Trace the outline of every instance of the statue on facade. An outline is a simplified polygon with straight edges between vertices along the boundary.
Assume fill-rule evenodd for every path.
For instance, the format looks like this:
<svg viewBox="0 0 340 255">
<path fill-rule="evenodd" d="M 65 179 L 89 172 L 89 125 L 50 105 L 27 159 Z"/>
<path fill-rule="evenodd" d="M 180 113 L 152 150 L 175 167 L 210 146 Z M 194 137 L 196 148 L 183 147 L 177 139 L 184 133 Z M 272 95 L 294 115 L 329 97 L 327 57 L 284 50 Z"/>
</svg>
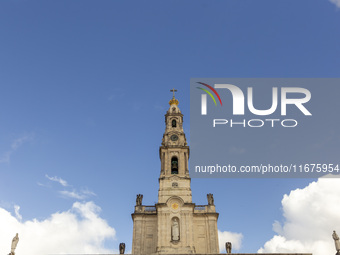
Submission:
<svg viewBox="0 0 340 255">
<path fill-rule="evenodd" d="M 142 194 L 138 194 L 136 200 L 136 206 L 141 206 L 142 204 L 143 195 Z"/>
<path fill-rule="evenodd" d="M 214 201 L 213 194 L 209 193 L 208 195 L 207 193 L 208 205 L 214 205 Z"/>
<path fill-rule="evenodd" d="M 16 233 L 16 235 L 12 240 L 11 249 L 11 253 L 8 255 L 15 255 L 15 250 L 19 241 L 18 233 Z"/>
<path fill-rule="evenodd" d="M 125 252 L 125 243 L 120 243 L 119 246 L 119 250 L 120 254 L 124 254 Z"/>
<path fill-rule="evenodd" d="M 231 242 L 226 242 L 226 250 L 227 254 L 231 254 L 232 246 Z"/>
<path fill-rule="evenodd" d="M 179 223 L 177 218 L 174 218 L 172 221 L 171 232 L 172 230 L 172 241 L 179 241 L 180 237 L 179 230 Z"/>
<path fill-rule="evenodd" d="M 337 252 L 336 255 L 340 255 L 340 244 L 339 237 L 334 229 L 332 236 L 335 242 L 335 247 Z"/>
</svg>

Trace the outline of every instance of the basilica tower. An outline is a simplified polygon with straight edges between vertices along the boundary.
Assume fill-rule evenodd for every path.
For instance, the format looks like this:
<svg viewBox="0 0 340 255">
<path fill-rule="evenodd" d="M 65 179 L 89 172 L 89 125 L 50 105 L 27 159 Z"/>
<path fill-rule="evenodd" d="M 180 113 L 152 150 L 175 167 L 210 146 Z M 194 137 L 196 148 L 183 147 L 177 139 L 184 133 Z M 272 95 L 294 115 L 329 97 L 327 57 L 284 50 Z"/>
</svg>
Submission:
<svg viewBox="0 0 340 255">
<path fill-rule="evenodd" d="M 187 146 L 186 138 L 183 129 L 183 115 L 178 107 L 179 101 L 174 97 L 169 101 L 170 107 L 165 116 L 165 122 L 166 128 L 163 135 L 162 144 L 159 151 L 161 163 L 161 171 L 159 181 L 159 188 L 158 203 L 165 203 L 170 197 L 177 196 L 182 198 L 184 203 L 190 203 L 192 202 L 188 164 L 189 154 L 189 146 Z"/>
<path fill-rule="evenodd" d="M 208 205 L 197 205 L 192 202 L 192 198 L 188 163 L 189 157 L 189 149 L 183 129 L 183 115 L 178 107 L 179 101 L 173 96 L 169 103 L 170 107 L 165 115 L 165 124 L 166 126 L 159 152 L 161 166 L 159 180 L 158 203 L 152 206 L 147 206 L 142 204 L 142 195 L 137 195 L 135 210 L 132 215 L 133 223 L 133 235 L 132 254 L 144 254 L 215 254 L 219 253 L 217 223 L 218 213 L 216 213 L 212 194 L 207 195 L 208 201 Z"/>
</svg>

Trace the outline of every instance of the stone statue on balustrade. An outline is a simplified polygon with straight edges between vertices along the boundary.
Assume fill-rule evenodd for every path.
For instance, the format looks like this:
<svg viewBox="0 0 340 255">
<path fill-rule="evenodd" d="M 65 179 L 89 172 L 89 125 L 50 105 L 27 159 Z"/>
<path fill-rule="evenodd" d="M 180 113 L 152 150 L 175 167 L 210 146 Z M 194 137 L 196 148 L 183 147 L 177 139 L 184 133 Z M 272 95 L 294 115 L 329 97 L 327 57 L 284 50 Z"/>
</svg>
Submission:
<svg viewBox="0 0 340 255">
<path fill-rule="evenodd" d="M 214 201 L 213 194 L 209 193 L 208 195 L 207 193 L 208 205 L 214 205 Z"/>
<path fill-rule="evenodd" d="M 119 246 L 119 250 L 120 254 L 124 254 L 125 252 L 125 243 L 120 243 Z"/>
<path fill-rule="evenodd" d="M 226 242 L 226 250 L 227 254 L 231 254 L 232 246 L 231 242 Z"/>
<path fill-rule="evenodd" d="M 142 194 L 138 194 L 136 198 L 136 206 L 141 206 L 142 204 L 143 195 Z"/>
<path fill-rule="evenodd" d="M 7 254 L 10 255 L 15 255 L 15 250 L 19 241 L 18 233 L 16 233 L 16 235 L 12 240 L 11 249 L 11 253 Z"/>
<path fill-rule="evenodd" d="M 333 237 L 335 243 L 335 247 L 337 252 L 336 255 L 340 255 L 340 244 L 339 237 L 336 232 L 337 231 L 333 231 L 332 237 Z"/>
</svg>

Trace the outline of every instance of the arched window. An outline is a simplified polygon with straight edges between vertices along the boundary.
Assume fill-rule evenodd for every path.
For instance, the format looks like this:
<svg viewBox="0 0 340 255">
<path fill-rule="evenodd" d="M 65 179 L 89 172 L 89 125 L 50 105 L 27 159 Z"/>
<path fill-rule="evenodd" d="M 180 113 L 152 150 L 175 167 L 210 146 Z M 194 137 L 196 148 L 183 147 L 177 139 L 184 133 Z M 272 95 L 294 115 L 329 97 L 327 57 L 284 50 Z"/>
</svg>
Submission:
<svg viewBox="0 0 340 255">
<path fill-rule="evenodd" d="M 174 118 L 172 121 L 172 127 L 176 127 L 176 120 Z"/>
<path fill-rule="evenodd" d="M 178 174 L 178 161 L 177 157 L 172 157 L 171 162 L 171 174 Z"/>
</svg>

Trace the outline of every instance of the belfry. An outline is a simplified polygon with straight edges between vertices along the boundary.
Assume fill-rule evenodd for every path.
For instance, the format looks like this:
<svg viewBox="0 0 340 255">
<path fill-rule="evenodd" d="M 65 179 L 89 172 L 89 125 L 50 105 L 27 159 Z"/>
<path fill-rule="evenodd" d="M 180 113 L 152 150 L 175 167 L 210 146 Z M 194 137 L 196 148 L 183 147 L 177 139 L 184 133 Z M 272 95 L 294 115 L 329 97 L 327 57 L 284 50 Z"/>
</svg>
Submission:
<svg viewBox="0 0 340 255">
<path fill-rule="evenodd" d="M 133 233 L 132 254 L 198 254 L 219 254 L 217 222 L 218 214 L 216 212 L 212 193 L 207 195 L 208 201 L 208 205 L 196 205 L 192 200 L 188 162 L 189 158 L 189 149 L 183 129 L 183 115 L 178 107 L 179 103 L 174 94 L 176 90 L 172 89 L 173 96 L 169 103 L 170 107 L 165 115 L 165 122 L 166 126 L 159 152 L 160 159 L 161 163 L 159 181 L 158 202 L 154 205 L 143 205 L 142 202 L 143 195 L 137 195 L 135 210 L 132 215 L 133 223 Z"/>
</svg>

